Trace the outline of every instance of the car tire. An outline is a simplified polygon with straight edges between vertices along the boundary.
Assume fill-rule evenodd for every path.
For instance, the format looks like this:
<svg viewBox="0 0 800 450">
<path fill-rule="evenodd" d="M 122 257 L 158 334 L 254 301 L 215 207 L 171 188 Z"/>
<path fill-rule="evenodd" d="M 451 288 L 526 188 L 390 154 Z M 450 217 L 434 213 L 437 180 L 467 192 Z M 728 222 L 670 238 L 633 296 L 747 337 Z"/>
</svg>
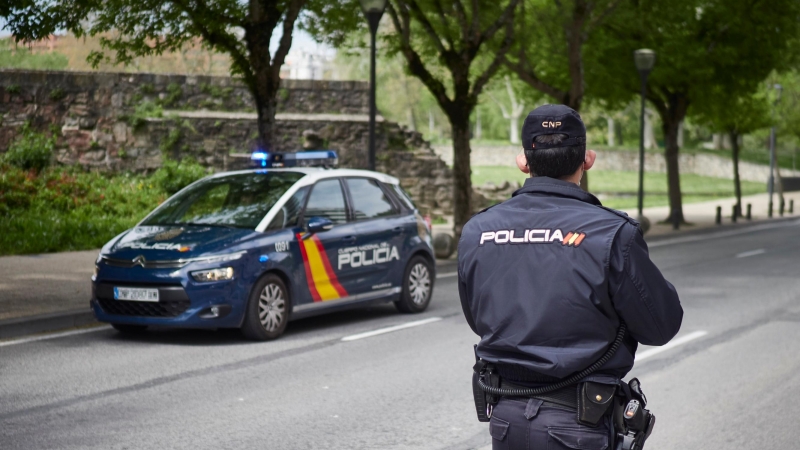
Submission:
<svg viewBox="0 0 800 450">
<path fill-rule="evenodd" d="M 280 277 L 274 274 L 267 274 L 258 281 L 254 286 L 248 301 L 244 322 L 241 328 L 242 333 L 249 339 L 260 341 L 273 340 L 282 335 L 286 328 L 289 318 L 291 301 L 287 287 Z"/>
<path fill-rule="evenodd" d="M 404 272 L 402 289 L 400 299 L 394 303 L 399 312 L 408 313 L 419 313 L 424 311 L 429 305 L 432 295 L 434 285 L 433 270 L 431 262 L 427 259 L 419 255 L 413 257 L 409 262 Z"/>
<path fill-rule="evenodd" d="M 112 327 L 121 333 L 126 334 L 139 334 L 147 330 L 147 326 L 141 325 L 121 324 L 115 323 L 111 323 Z"/>
</svg>

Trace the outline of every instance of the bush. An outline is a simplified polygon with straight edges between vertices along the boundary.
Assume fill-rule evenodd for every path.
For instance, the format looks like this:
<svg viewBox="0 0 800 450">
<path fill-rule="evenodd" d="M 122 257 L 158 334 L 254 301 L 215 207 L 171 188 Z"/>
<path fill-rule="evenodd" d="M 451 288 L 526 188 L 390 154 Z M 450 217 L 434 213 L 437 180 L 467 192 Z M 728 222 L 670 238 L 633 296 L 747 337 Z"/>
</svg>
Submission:
<svg viewBox="0 0 800 450">
<path fill-rule="evenodd" d="M 163 117 L 163 111 L 162 107 L 151 101 L 145 101 L 137 104 L 134 111 L 130 116 L 126 116 L 127 121 L 134 131 L 140 131 L 146 123 L 148 118 L 158 118 Z"/>
<path fill-rule="evenodd" d="M 112 177 L 68 167 L 48 168 L 37 174 L 4 164 L 0 170 L 0 254 L 37 253 L 98 248 L 119 233 L 133 226 L 149 212 L 166 199 L 167 195 L 151 180 L 145 177 L 133 175 L 116 175 Z"/>
<path fill-rule="evenodd" d="M 21 169 L 26 170 L 35 170 L 37 173 L 47 167 L 50 163 L 53 151 L 56 144 L 56 136 L 47 137 L 44 133 L 39 133 L 32 129 L 28 123 L 23 125 L 20 136 L 12 143 L 3 158 L 4 162 Z"/>
<path fill-rule="evenodd" d="M 160 187 L 166 194 L 172 195 L 193 182 L 207 175 L 208 171 L 193 159 L 189 158 L 185 158 L 179 162 L 171 159 L 165 159 L 161 167 L 152 175 L 152 181 Z"/>
</svg>

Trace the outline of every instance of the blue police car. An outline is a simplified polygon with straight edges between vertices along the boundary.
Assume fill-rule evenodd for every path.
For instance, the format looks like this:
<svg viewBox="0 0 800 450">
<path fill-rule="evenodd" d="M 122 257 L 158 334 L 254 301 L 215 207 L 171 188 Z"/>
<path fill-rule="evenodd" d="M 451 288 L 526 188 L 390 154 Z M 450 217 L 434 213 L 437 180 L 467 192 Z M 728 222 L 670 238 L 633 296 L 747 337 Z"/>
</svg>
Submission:
<svg viewBox="0 0 800 450">
<path fill-rule="evenodd" d="M 92 287 L 91 306 L 97 319 L 123 332 L 140 331 L 153 325 L 205 328 L 240 328 L 245 336 L 258 340 L 275 339 L 283 333 L 290 320 L 381 302 L 393 302 L 401 312 L 414 313 L 425 311 L 431 299 L 435 277 L 430 228 L 395 178 L 384 174 L 360 170 L 314 168 L 311 159 L 291 161 L 295 154 L 253 154 L 259 165 L 265 168 L 216 174 L 191 184 L 164 202 L 136 226 L 106 243 L 98 257 Z M 323 155 L 319 166 L 336 157 Z"/>
</svg>

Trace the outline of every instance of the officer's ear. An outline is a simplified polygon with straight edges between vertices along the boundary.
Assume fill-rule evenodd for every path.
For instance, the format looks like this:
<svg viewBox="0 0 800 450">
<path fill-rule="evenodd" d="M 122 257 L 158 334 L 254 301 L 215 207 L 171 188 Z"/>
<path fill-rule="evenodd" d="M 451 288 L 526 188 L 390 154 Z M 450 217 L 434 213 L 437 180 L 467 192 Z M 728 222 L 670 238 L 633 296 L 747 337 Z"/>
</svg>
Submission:
<svg viewBox="0 0 800 450">
<path fill-rule="evenodd" d="M 527 160 L 523 151 L 516 156 L 516 163 L 519 170 L 526 174 L 530 174 L 530 170 L 527 164 Z"/>
<path fill-rule="evenodd" d="M 596 160 L 597 154 L 594 150 L 586 150 L 585 155 L 585 157 L 583 167 L 584 171 L 587 171 L 592 168 Z"/>
</svg>

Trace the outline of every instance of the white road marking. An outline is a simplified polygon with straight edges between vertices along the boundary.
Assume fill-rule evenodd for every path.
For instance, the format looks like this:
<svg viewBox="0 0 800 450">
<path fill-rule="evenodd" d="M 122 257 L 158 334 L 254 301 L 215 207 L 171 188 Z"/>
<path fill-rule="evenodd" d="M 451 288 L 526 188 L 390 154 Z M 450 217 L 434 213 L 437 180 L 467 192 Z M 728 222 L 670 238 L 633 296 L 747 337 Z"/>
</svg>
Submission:
<svg viewBox="0 0 800 450">
<path fill-rule="evenodd" d="M 93 328 L 83 329 L 45 335 L 0 342 L 0 347 L 15 345 L 52 339 L 94 332 L 107 330 L 111 328 L 110 326 L 102 326 Z"/>
<path fill-rule="evenodd" d="M 403 324 L 384 328 L 362 333 L 344 337 L 340 340 L 347 342 L 375 336 L 400 330 L 443 320 L 441 317 L 431 317 L 431 318 L 410 322 Z"/>
<path fill-rule="evenodd" d="M 706 335 L 708 331 L 696 331 L 689 334 L 673 340 L 663 346 L 649 349 L 640 353 L 637 353 L 635 357 L 635 361 L 638 362 L 645 359 L 679 346 Z"/>
<path fill-rule="evenodd" d="M 458 272 L 452 272 L 450 273 L 438 274 L 436 278 L 438 279 L 442 278 L 446 278 L 456 276 L 458 275 Z"/>
<path fill-rule="evenodd" d="M 792 221 L 773 224 L 769 224 L 750 226 L 740 229 L 727 231 L 723 231 L 716 233 L 711 233 L 694 236 L 687 236 L 650 243 L 648 243 L 648 247 L 651 248 L 677 244 L 708 240 L 709 239 L 719 238 L 751 233 L 752 232 L 784 227 L 797 226 L 800 222 L 800 221 Z"/>
<path fill-rule="evenodd" d="M 746 258 L 746 257 L 758 255 L 766 253 L 766 249 L 758 249 L 754 250 L 740 253 L 734 256 L 737 258 Z"/>
</svg>

